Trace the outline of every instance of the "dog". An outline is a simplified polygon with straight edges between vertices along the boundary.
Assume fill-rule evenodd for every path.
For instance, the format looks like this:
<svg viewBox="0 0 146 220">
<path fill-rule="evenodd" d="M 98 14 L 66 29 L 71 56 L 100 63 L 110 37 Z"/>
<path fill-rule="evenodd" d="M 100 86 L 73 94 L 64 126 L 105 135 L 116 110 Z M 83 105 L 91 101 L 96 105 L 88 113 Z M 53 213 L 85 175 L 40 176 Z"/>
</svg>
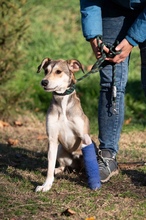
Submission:
<svg viewBox="0 0 146 220">
<path fill-rule="evenodd" d="M 89 135 L 89 119 L 84 113 L 81 106 L 80 100 L 77 96 L 74 87 L 75 82 L 76 84 L 75 73 L 80 70 L 84 71 L 81 63 L 77 59 L 67 60 L 60 59 L 58 60 L 53 60 L 49 58 L 45 58 L 39 66 L 37 73 L 44 69 L 45 76 L 41 82 L 41 86 L 43 87 L 46 92 L 52 92 L 53 94 L 52 101 L 47 113 L 46 122 L 46 127 L 48 138 L 48 164 L 47 177 L 45 182 L 42 186 L 37 186 L 36 191 L 38 192 L 40 191 L 45 192 L 51 189 L 54 179 L 54 175 L 63 172 L 66 166 L 70 166 L 76 169 L 78 165 L 77 160 L 80 160 L 82 153 L 81 148 L 92 143 L 91 139 Z M 56 161 L 58 161 L 60 166 L 55 169 Z"/>
</svg>

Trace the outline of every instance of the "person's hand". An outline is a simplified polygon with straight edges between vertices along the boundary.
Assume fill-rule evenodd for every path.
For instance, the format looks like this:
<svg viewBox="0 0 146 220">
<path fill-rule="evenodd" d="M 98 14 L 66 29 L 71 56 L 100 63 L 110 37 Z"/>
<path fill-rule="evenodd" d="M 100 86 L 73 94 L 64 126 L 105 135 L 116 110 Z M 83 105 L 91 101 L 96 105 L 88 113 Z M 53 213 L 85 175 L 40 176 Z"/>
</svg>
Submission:
<svg viewBox="0 0 146 220">
<path fill-rule="evenodd" d="M 115 49 L 116 51 L 120 51 L 121 49 L 121 53 L 112 58 L 107 58 L 105 59 L 109 61 L 110 62 L 115 63 L 119 63 L 125 60 L 128 55 L 129 57 L 129 55 L 131 52 L 133 48 L 133 46 L 125 39 L 123 39 L 120 43 Z M 100 48 L 98 48 L 97 41 L 97 40 L 95 37 L 94 39 L 90 39 L 90 43 L 94 53 L 97 59 L 99 59 L 101 56 Z M 103 47 L 104 51 L 108 54 L 109 53 L 109 49 L 105 46 Z M 102 42 L 101 40 L 100 44 Z"/>
<path fill-rule="evenodd" d="M 112 58 L 106 58 L 107 61 L 115 63 L 119 63 L 125 60 L 126 58 L 127 57 L 128 57 L 131 52 L 133 48 L 133 46 L 125 39 L 123 39 L 118 46 L 116 46 L 115 50 L 118 51 L 122 50 L 121 51 L 121 53 Z"/>
<path fill-rule="evenodd" d="M 91 39 L 90 38 L 90 42 L 91 46 L 96 58 L 99 59 L 101 56 L 101 52 L 99 47 L 98 46 L 97 39 L 95 38 Z M 104 45 L 103 49 L 107 54 L 109 51 L 109 49 L 105 46 Z M 101 39 L 100 41 L 99 39 L 99 43 L 102 43 Z"/>
</svg>

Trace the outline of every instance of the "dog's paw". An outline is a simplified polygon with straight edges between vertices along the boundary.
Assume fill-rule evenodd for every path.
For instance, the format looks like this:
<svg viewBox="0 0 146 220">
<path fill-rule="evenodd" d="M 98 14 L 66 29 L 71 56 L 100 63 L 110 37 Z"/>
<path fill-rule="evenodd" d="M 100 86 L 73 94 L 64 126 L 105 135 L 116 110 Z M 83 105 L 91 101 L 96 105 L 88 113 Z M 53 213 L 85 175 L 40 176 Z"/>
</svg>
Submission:
<svg viewBox="0 0 146 220">
<path fill-rule="evenodd" d="M 37 186 L 35 191 L 38 192 L 46 192 L 50 190 L 52 186 L 51 184 L 46 185 L 46 184 L 41 185 L 43 186 Z"/>
<path fill-rule="evenodd" d="M 62 173 L 64 171 L 65 167 L 57 167 L 59 168 L 55 168 L 55 170 L 54 174 L 56 175 Z"/>
</svg>

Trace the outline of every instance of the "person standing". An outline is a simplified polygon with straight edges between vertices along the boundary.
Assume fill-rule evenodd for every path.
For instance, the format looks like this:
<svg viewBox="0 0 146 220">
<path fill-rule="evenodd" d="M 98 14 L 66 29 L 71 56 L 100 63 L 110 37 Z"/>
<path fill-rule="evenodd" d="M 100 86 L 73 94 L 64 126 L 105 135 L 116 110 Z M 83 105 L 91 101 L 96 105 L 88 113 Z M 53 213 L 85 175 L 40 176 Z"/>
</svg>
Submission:
<svg viewBox="0 0 146 220">
<path fill-rule="evenodd" d="M 93 51 L 97 59 L 101 57 L 101 52 L 97 42 L 97 37 L 102 36 L 101 43 L 102 41 L 106 44 L 104 45 L 113 46 L 117 40 L 119 43 L 114 50 L 122 52 L 112 57 L 107 57 L 104 62 L 103 68 L 100 71 L 100 85 L 101 87 L 98 107 L 99 143 L 99 151 L 98 155 L 99 169 L 102 183 L 106 182 L 114 175 L 118 173 L 118 168 L 116 158 L 116 156 L 119 150 L 119 144 L 118 146 L 121 131 L 124 119 L 124 99 L 125 91 L 128 75 L 128 67 L 130 58 L 130 54 L 134 46 L 139 46 L 141 59 L 141 78 L 142 86 L 146 96 L 146 0 L 80 0 L 81 21 L 83 34 L 86 40 L 90 42 Z M 113 73 L 112 68 L 114 63 L 117 71 L 116 72 L 115 84 L 117 92 L 115 105 L 115 114 L 112 110 L 112 95 Z M 104 46 L 104 50 L 108 55 L 109 51 L 107 46 Z"/>
</svg>

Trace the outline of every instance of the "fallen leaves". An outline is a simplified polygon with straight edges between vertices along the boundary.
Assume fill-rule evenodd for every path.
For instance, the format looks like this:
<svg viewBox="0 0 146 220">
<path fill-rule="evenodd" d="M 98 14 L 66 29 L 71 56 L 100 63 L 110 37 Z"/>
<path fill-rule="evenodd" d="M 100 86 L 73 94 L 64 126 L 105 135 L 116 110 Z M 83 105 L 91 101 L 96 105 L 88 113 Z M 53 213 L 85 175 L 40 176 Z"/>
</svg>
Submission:
<svg viewBox="0 0 146 220">
<path fill-rule="evenodd" d="M 70 216 L 76 214 L 76 212 L 69 208 L 66 209 L 66 210 L 61 213 L 61 215 Z"/>
<path fill-rule="evenodd" d="M 4 129 L 6 126 L 6 129 L 12 129 L 10 130 L 15 129 L 13 130 L 17 129 L 16 130 L 20 128 L 18 127 L 22 127 L 20 129 L 22 128 L 23 130 L 23 125 L 24 125 L 22 121 L 21 120 L 17 120 L 13 121 L 13 123 L 11 124 L 2 120 L 0 120 L 0 128 Z M 6 139 L 6 143 L 7 141 L 8 145 L 15 146 L 21 143 L 19 141 L 17 138 L 17 134 L 16 137 L 7 137 Z M 33 138 L 35 138 L 35 139 L 39 141 L 47 139 L 47 135 L 39 134 Z"/>
<path fill-rule="evenodd" d="M 37 140 L 42 140 L 47 139 L 47 136 L 45 135 L 38 135 L 37 138 Z"/>
<path fill-rule="evenodd" d="M 9 138 L 7 141 L 9 145 L 18 145 L 19 141 L 17 139 L 13 139 Z"/>
<path fill-rule="evenodd" d="M 7 122 L 0 120 L 0 128 L 7 127 L 11 125 Z M 20 121 L 16 121 L 18 120 L 14 121 L 14 125 L 17 126 L 22 126 L 24 124 Z"/>
<path fill-rule="evenodd" d="M 69 208 L 66 209 L 66 210 L 61 213 L 61 215 L 70 216 L 77 214 L 76 212 Z M 96 220 L 95 216 L 91 216 L 93 217 L 88 217 L 84 220 Z"/>
<path fill-rule="evenodd" d="M 7 122 L 1 121 L 0 119 L 0 126 L 1 128 L 10 126 L 11 125 Z"/>
<path fill-rule="evenodd" d="M 24 124 L 20 121 L 16 121 L 13 123 L 17 126 L 22 126 Z"/>
<path fill-rule="evenodd" d="M 91 217 L 89 217 L 84 220 L 96 220 L 95 216 Z"/>
</svg>

